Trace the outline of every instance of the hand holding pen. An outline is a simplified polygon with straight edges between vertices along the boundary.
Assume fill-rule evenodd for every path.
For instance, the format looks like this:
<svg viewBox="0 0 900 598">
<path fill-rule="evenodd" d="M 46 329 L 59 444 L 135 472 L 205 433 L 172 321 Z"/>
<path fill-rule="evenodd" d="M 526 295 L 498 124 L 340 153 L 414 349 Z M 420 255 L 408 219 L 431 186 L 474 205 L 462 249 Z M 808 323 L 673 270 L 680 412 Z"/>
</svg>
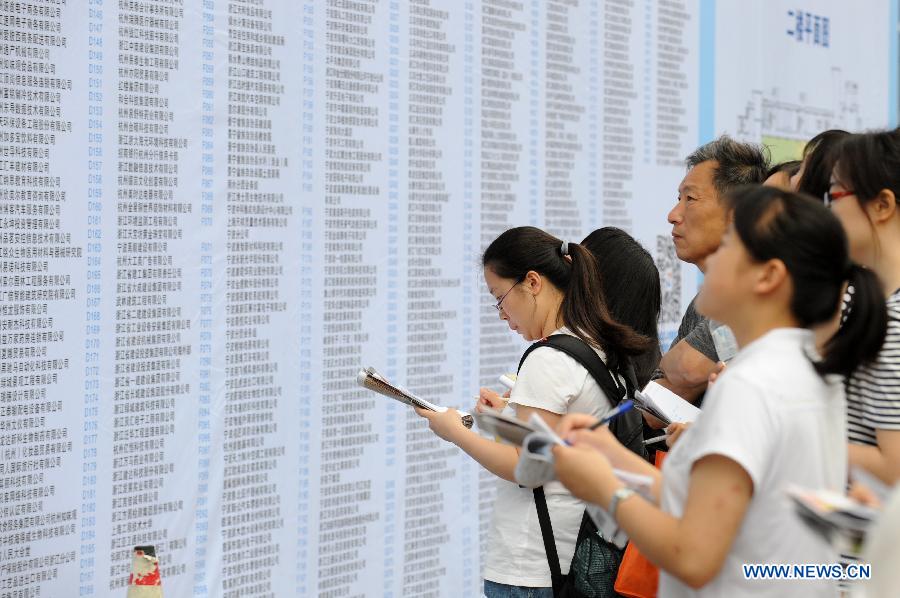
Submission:
<svg viewBox="0 0 900 598">
<path fill-rule="evenodd" d="M 476 399 L 475 411 L 478 413 L 483 413 L 489 410 L 502 411 L 506 406 L 508 402 L 508 398 L 502 396 L 490 389 L 481 387 L 479 395 Z"/>
<path fill-rule="evenodd" d="M 588 420 L 580 419 L 578 424 L 572 425 L 569 429 L 573 430 L 587 426 L 589 431 L 593 431 L 618 416 L 630 410 L 633 406 L 633 401 L 629 400 L 622 403 L 611 411 L 605 417 L 598 421 L 590 416 L 586 416 Z M 561 445 L 572 446 L 573 442 L 560 436 L 557 431 L 550 428 L 543 419 L 536 415 L 532 415 L 530 421 L 540 431 L 546 434 L 553 443 Z M 575 421 L 572 417 L 567 416 L 560 422 L 560 426 L 566 421 Z M 574 414 L 577 415 L 587 415 L 585 414 Z"/>
<path fill-rule="evenodd" d="M 672 423 L 666 428 L 666 432 L 665 434 L 644 440 L 644 445 L 654 444 L 660 442 L 665 441 L 669 448 L 673 447 L 675 443 L 681 435 L 691 424 L 689 423 Z"/>
<path fill-rule="evenodd" d="M 628 448 L 624 447 L 604 423 L 605 422 L 587 414 L 570 414 L 564 416 L 557 427 L 558 434 L 564 438 L 566 445 L 584 448 L 591 448 L 603 454 L 616 467 L 625 460 L 626 454 L 633 455 Z M 627 409 L 621 412 L 625 413 Z"/>
<path fill-rule="evenodd" d="M 609 422 L 613 419 L 625 413 L 634 407 L 634 401 L 630 399 L 621 403 L 604 417 L 589 427 L 590 430 L 594 430 L 599 427 Z"/>
<path fill-rule="evenodd" d="M 614 436 L 603 426 L 613 419 L 627 412 L 634 407 L 633 401 L 629 400 L 623 402 L 599 420 L 587 414 L 577 413 L 564 416 L 557 427 L 557 434 L 564 439 L 565 444 L 570 445 L 583 441 L 602 451 L 608 445 L 619 443 Z"/>
</svg>

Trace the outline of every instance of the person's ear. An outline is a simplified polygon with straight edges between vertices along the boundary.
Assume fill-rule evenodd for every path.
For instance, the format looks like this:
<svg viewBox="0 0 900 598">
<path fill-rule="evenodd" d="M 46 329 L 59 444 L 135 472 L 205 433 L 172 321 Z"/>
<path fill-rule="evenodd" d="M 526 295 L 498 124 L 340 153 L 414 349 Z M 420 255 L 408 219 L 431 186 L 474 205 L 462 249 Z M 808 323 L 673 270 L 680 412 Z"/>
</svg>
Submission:
<svg viewBox="0 0 900 598">
<path fill-rule="evenodd" d="M 788 271 L 783 261 L 779 259 L 770 259 L 756 267 L 756 279 L 752 289 L 758 294 L 763 295 L 768 295 L 776 291 L 783 286 L 788 277 Z"/>
<path fill-rule="evenodd" d="M 536 296 L 541 291 L 543 284 L 543 280 L 540 274 L 532 270 L 526 273 L 523 285 L 531 294 Z"/>
<path fill-rule="evenodd" d="M 872 223 L 877 224 L 889 221 L 897 212 L 897 204 L 895 194 L 890 189 L 882 189 L 874 199 L 864 204 L 868 217 Z"/>
</svg>

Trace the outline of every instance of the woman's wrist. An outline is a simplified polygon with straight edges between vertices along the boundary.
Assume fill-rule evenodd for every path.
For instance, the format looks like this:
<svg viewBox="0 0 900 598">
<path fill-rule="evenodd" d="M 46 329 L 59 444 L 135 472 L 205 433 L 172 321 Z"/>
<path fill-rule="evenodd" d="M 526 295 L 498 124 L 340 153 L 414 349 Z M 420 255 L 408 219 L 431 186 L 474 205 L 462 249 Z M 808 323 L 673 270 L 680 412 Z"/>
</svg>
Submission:
<svg viewBox="0 0 900 598">
<path fill-rule="evenodd" d="M 621 502 L 622 502 L 636 494 L 636 491 L 624 485 L 621 486 L 612 493 L 609 506 L 607 510 L 610 516 L 613 520 L 618 521 L 617 516 L 618 508 Z"/>
<path fill-rule="evenodd" d="M 624 483 L 615 476 L 615 475 L 610 468 L 607 475 L 604 475 L 604 478 L 600 485 L 601 495 L 599 505 L 603 508 L 608 511 L 610 507 L 613 496 L 617 491 L 627 487 Z"/>
<path fill-rule="evenodd" d="M 450 442 L 462 448 L 462 445 L 473 436 L 480 437 L 480 435 L 468 428 L 467 428 L 460 422 L 460 426 L 454 426 L 447 439 Z"/>
</svg>

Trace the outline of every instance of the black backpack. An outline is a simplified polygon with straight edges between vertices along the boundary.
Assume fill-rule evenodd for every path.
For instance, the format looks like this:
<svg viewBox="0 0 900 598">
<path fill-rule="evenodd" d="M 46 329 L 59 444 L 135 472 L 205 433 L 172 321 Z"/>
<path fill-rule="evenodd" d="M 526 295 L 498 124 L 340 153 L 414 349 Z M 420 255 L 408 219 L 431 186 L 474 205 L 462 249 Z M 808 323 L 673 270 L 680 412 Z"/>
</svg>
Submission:
<svg viewBox="0 0 900 598">
<path fill-rule="evenodd" d="M 617 596 L 614 585 L 623 551 L 600 536 L 592 520 L 585 511 L 578 534 L 569 574 L 562 575 L 543 487 L 538 487 L 533 491 L 545 549 L 551 574 L 554 597 L 559 598 L 603 598 Z M 537 348 L 548 346 L 564 352 L 584 367 L 603 391 L 613 408 L 627 398 L 633 398 L 637 384 L 633 368 L 629 360 L 623 357 L 617 359 L 617 371 L 625 380 L 625 386 L 620 385 L 601 358 L 587 343 L 577 337 L 566 334 L 557 334 L 532 344 L 524 353 L 519 364 L 519 370 L 528 355 Z M 624 447 L 646 459 L 647 453 L 643 440 L 643 418 L 637 410 L 633 409 L 612 420 L 609 425 L 610 430 Z"/>
</svg>

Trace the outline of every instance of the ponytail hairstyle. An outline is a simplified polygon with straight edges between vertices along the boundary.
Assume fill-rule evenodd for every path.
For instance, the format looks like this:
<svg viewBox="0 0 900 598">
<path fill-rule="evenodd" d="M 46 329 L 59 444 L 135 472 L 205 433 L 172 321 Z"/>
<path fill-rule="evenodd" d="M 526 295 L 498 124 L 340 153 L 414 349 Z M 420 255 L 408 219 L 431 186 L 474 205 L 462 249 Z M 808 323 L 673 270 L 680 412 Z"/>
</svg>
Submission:
<svg viewBox="0 0 900 598">
<path fill-rule="evenodd" d="M 544 277 L 563 293 L 560 315 L 563 323 L 577 336 L 588 344 L 603 350 L 610 362 L 610 368 L 615 370 L 619 354 L 635 355 L 648 351 L 656 341 L 639 334 L 630 327 L 615 321 L 611 315 L 604 300 L 598 265 L 593 255 L 587 248 L 572 242 L 567 243 L 567 255 L 563 254 L 564 246 L 563 241 L 538 228 L 525 226 L 509 229 L 503 233 L 488 246 L 483 255 L 482 264 L 501 278 L 522 280 L 530 270 Z"/>
<path fill-rule="evenodd" d="M 855 289 L 852 308 L 837 333 L 825 344 L 822 360 L 813 364 L 820 375 L 837 374 L 847 376 L 860 365 L 874 360 L 881 348 L 886 334 L 887 316 L 886 304 L 879 280 L 874 273 L 850 262 L 846 235 L 839 221 L 821 202 L 810 197 L 770 187 L 759 186 L 740 189 L 731 194 L 730 201 L 735 231 L 752 258 L 760 262 L 777 259 L 783 262 L 794 284 L 790 310 L 802 327 L 811 327 L 831 320 L 838 311 L 845 284 L 849 282 Z"/>
</svg>

